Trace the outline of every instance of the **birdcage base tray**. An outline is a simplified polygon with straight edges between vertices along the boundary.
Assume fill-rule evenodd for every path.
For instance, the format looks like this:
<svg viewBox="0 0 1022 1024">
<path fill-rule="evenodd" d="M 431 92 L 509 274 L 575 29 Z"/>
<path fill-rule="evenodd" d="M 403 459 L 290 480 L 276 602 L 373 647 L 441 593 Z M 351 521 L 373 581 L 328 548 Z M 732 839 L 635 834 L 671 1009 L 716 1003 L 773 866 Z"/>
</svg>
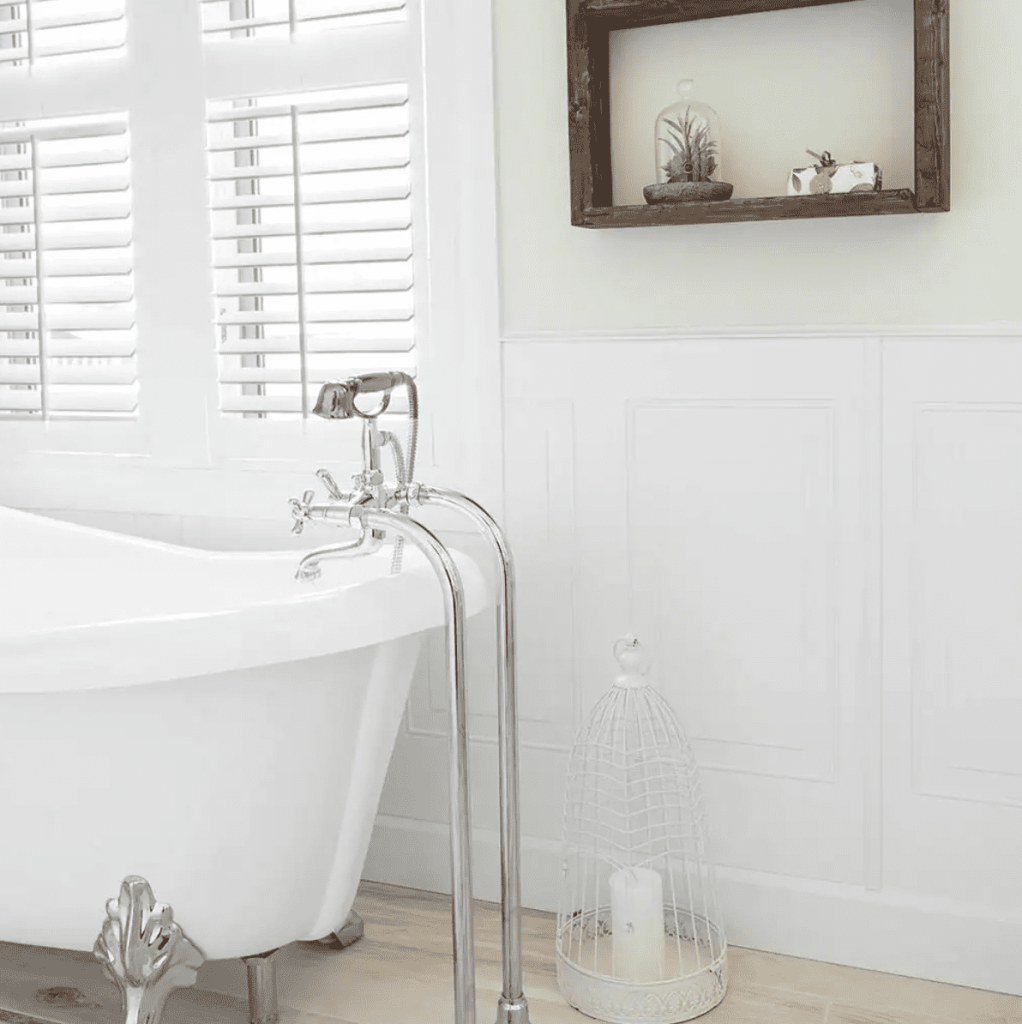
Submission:
<svg viewBox="0 0 1022 1024">
<path fill-rule="evenodd" d="M 723 1000 L 728 986 L 728 969 L 726 951 L 715 962 L 696 974 L 665 981 L 640 983 L 595 974 L 579 967 L 558 951 L 556 969 L 559 988 L 566 1001 L 573 1007 L 588 1016 L 615 1024 L 681 1024 L 707 1013 Z"/>
</svg>

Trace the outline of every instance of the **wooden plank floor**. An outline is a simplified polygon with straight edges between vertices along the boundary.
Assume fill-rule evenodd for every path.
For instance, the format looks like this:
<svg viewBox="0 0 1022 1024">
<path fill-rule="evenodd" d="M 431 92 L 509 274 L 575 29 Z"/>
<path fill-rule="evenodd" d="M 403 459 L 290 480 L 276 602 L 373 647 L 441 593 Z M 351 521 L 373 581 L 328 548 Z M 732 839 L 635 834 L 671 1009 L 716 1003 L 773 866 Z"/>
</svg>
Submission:
<svg viewBox="0 0 1022 1024">
<path fill-rule="evenodd" d="M 312 944 L 293 943 L 277 955 L 282 1024 L 443 1024 L 453 1021 L 449 897 L 363 881 L 355 907 L 365 920 L 365 938 L 347 949 L 334 952 Z M 731 986 L 722 1004 L 699 1020 L 709 1024 L 1022 1024 L 1022 998 L 963 988 L 732 947 L 729 952 Z M 90 955 L 0 943 L 0 1024 L 120 1024 L 119 995 Z M 168 1003 L 162 1024 L 247 1024 L 246 973 L 241 961 L 211 961 L 201 968 L 197 988 L 175 992 Z M 532 1024 L 588 1024 L 590 1019 L 566 1006 L 557 988 L 553 958 L 554 915 L 526 910 L 523 922 L 524 970 Z M 477 965 L 478 1024 L 492 1024 L 501 985 L 500 919 L 498 906 L 478 901 L 475 914 Z"/>
</svg>

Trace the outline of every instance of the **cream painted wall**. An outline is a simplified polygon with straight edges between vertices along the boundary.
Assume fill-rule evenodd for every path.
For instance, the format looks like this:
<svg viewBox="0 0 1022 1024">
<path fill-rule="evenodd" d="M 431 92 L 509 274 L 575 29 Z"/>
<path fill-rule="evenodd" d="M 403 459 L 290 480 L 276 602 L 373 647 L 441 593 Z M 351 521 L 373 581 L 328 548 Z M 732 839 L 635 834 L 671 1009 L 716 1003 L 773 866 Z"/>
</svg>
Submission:
<svg viewBox="0 0 1022 1024">
<path fill-rule="evenodd" d="M 496 93 L 501 274 L 504 334 L 667 327 L 684 329 L 777 326 L 964 324 L 1022 320 L 1017 234 L 1022 223 L 1022 197 L 1007 176 L 1022 158 L 1022 64 L 1016 60 L 1022 17 L 1019 0 L 956 0 L 951 4 L 952 211 L 946 214 L 598 230 L 570 226 L 564 4 L 547 0 L 495 0 Z M 861 0 L 855 3 L 799 12 L 779 12 L 617 33 L 612 45 L 614 174 L 621 174 L 619 201 L 633 201 L 651 175 L 652 117 L 673 98 L 673 83 L 687 72 L 721 117 L 725 160 L 738 195 L 773 194 L 804 148 L 826 148 L 841 158 L 877 159 L 890 187 L 911 186 L 911 0 Z"/>
</svg>

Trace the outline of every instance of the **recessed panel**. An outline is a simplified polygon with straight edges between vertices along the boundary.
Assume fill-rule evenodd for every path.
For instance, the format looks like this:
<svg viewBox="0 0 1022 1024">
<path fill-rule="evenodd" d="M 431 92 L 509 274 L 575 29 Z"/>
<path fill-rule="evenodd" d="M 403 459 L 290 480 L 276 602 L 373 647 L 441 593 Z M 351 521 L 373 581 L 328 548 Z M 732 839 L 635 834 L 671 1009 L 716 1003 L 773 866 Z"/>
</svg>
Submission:
<svg viewBox="0 0 1022 1024">
<path fill-rule="evenodd" d="M 1018 528 L 1022 499 L 1022 410 L 1013 407 L 945 407 L 920 408 L 915 419 L 916 471 L 914 521 L 915 637 L 916 656 L 912 690 L 915 786 L 923 791 L 937 791 L 975 799 L 1022 804 L 1022 639 L 1022 534 Z"/>
<path fill-rule="evenodd" d="M 751 403 L 701 404 L 668 402 L 638 404 L 631 411 L 629 514 L 633 597 L 639 620 L 656 640 L 660 687 L 682 715 L 703 762 L 720 767 L 832 780 L 836 771 L 837 716 L 835 559 L 836 555 L 833 461 L 834 423 L 830 407 Z"/>
</svg>

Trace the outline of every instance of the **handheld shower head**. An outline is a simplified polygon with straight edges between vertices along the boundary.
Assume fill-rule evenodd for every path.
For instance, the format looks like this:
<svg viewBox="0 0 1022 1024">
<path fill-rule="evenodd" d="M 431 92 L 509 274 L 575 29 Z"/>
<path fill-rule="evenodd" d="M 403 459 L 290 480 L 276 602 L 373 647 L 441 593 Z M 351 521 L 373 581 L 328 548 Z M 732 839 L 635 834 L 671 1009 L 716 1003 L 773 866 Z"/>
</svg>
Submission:
<svg viewBox="0 0 1022 1024">
<path fill-rule="evenodd" d="M 323 384 L 313 410 L 314 414 L 324 418 L 345 419 L 357 417 L 368 419 L 373 419 L 382 414 L 389 406 L 391 392 L 394 388 L 413 381 L 409 374 L 399 371 L 368 373 L 351 377 L 343 381 L 331 381 Z M 354 405 L 357 395 L 383 391 L 381 402 L 373 411 L 365 412 Z"/>
<path fill-rule="evenodd" d="M 313 409 L 314 414 L 323 418 L 342 419 L 352 418 L 357 414 L 354 405 L 354 397 L 356 392 L 350 387 L 348 382 L 334 381 L 326 383 L 322 386 Z"/>
</svg>

